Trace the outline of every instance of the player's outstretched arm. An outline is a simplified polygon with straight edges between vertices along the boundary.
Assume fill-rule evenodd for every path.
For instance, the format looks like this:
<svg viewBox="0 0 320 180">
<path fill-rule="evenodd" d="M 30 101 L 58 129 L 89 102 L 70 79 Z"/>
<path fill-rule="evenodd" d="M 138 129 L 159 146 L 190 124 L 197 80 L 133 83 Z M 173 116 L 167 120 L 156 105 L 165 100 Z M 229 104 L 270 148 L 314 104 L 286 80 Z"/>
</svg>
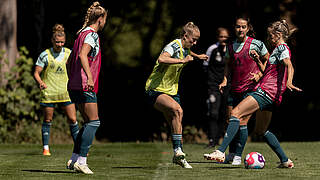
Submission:
<svg viewBox="0 0 320 180">
<path fill-rule="evenodd" d="M 301 91 L 303 90 L 297 87 L 292 84 L 294 72 L 294 68 L 293 68 L 290 58 L 286 58 L 284 59 L 283 60 L 284 64 L 288 69 L 287 73 L 288 73 L 287 85 L 286 85 L 289 90 L 291 91 L 295 90 L 297 91 Z"/>
<path fill-rule="evenodd" d="M 191 51 L 190 50 L 190 55 L 196 58 L 207 61 L 209 57 L 205 54 L 199 54 L 199 55 Z"/>
</svg>

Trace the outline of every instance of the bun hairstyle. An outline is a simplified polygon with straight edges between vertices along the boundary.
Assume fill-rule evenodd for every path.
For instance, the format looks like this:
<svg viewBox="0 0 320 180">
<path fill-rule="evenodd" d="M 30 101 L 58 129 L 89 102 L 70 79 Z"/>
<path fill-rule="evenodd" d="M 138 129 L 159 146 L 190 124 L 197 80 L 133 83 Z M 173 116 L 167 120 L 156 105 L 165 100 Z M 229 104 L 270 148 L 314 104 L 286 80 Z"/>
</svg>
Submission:
<svg viewBox="0 0 320 180">
<path fill-rule="evenodd" d="M 278 33 L 276 32 L 281 33 L 284 40 L 285 41 L 287 41 L 290 36 L 295 32 L 297 31 L 297 28 L 290 29 L 290 28 L 287 22 L 285 21 L 287 20 L 282 20 L 274 22 L 268 27 L 272 32 L 276 33 Z"/>
<path fill-rule="evenodd" d="M 52 39 L 55 39 L 56 36 L 62 37 L 66 37 L 65 36 L 64 28 L 62 24 L 55 24 L 52 29 L 53 34 Z"/>
<path fill-rule="evenodd" d="M 180 37 L 182 37 L 186 34 L 192 35 L 194 31 L 200 32 L 199 28 L 192 22 L 188 22 L 187 24 L 183 26 L 182 31 L 180 35 Z"/>
<path fill-rule="evenodd" d="M 84 23 L 82 27 L 77 33 L 78 34 L 85 28 L 90 25 L 95 23 L 98 19 L 99 17 L 103 17 L 107 14 L 106 10 L 102 7 L 98 1 L 94 2 L 93 3 L 88 9 L 85 18 Z"/>
</svg>

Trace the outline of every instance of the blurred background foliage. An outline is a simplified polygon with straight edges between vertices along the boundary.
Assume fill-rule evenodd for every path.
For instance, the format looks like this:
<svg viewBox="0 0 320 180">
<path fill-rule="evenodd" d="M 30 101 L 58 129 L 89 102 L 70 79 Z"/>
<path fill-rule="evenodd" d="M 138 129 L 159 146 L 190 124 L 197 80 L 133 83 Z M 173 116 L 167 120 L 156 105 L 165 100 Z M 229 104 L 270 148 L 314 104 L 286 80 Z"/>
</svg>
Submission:
<svg viewBox="0 0 320 180">
<path fill-rule="evenodd" d="M 305 39 L 306 35 L 316 34 L 314 26 L 304 19 L 313 18 L 312 3 L 301 0 L 264 0 L 260 1 L 250 0 L 205 1 L 201 0 L 191 2 L 179 0 L 123 0 L 111 1 L 101 0 L 100 2 L 108 11 L 107 23 L 103 31 L 99 33 L 102 47 L 102 65 L 98 98 L 99 102 L 99 115 L 102 123 L 97 133 L 98 140 L 115 141 L 138 141 L 167 140 L 168 136 L 167 126 L 162 115 L 148 106 L 144 99 L 144 85 L 162 48 L 168 43 L 179 36 L 180 28 L 188 22 L 192 21 L 199 26 L 201 33 L 200 42 L 191 50 L 197 53 L 205 53 L 206 49 L 216 41 L 215 33 L 217 28 L 221 26 L 228 28 L 232 35 L 233 29 L 233 24 L 237 16 L 244 14 L 249 15 L 257 35 L 257 39 L 265 41 L 267 24 L 282 18 L 289 20 L 290 24 L 299 29 L 290 45 L 292 52 L 295 69 L 295 84 L 303 89 L 302 93 L 286 92 L 282 106 L 275 109 L 270 127 L 282 140 L 319 140 L 320 136 L 314 134 L 316 128 L 312 126 L 320 109 L 319 94 L 314 87 L 314 79 L 307 76 L 308 72 L 317 72 L 318 62 L 311 52 L 317 52 L 314 40 Z M 1 95 L 0 138 L 1 142 L 35 142 L 40 143 L 40 129 L 42 117 L 39 108 L 39 96 L 37 86 L 32 80 L 32 67 L 40 53 L 47 48 L 51 47 L 52 28 L 55 23 L 63 23 L 67 36 L 66 47 L 72 48 L 77 32 L 82 26 L 84 17 L 87 9 L 93 1 L 89 0 L 17 0 L 17 47 L 26 46 L 19 52 L 25 54 L 27 48 L 29 55 L 20 55 L 24 60 L 22 64 L 27 64 L 28 68 L 23 70 L 17 59 L 17 66 L 11 75 L 0 74 L 4 77 L 11 76 L 11 80 L 7 87 L 2 87 L 0 91 Z M 202 63 L 199 59 L 186 66 L 181 77 L 179 90 L 182 100 L 184 115 L 183 123 L 185 127 L 186 139 L 192 142 L 201 142 L 205 139 L 206 123 L 204 119 L 206 107 L 205 102 L 206 94 L 205 75 L 202 70 Z M 72 142 L 67 129 L 65 117 L 58 110 L 54 118 L 53 128 L 56 123 L 57 130 L 51 130 L 60 139 Z M 10 131 L 14 133 L 23 132 L 28 134 L 21 135 L 19 140 L 14 140 L 13 135 L 7 135 Z M 12 101 L 21 103 L 22 107 L 17 106 L 13 109 L 8 109 Z M 17 85 L 23 93 L 10 90 Z M 26 78 L 22 80 L 17 79 L 17 73 L 24 73 L 20 78 Z M 298 132 L 297 136 L 291 136 L 294 132 Z"/>
</svg>

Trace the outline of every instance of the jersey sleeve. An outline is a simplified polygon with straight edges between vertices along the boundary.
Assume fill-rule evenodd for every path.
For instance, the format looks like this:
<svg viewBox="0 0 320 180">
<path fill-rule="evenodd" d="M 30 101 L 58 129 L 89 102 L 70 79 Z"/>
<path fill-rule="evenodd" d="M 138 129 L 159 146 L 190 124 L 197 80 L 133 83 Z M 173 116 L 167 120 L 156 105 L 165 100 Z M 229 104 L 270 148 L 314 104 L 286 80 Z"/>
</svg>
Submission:
<svg viewBox="0 0 320 180">
<path fill-rule="evenodd" d="M 39 56 L 36 62 L 36 65 L 42 67 L 43 68 L 47 66 L 48 64 L 48 55 L 44 50 Z"/>
<path fill-rule="evenodd" d="M 96 45 L 96 40 L 98 37 L 99 36 L 95 33 L 91 32 L 87 34 L 85 38 L 84 43 L 85 43 L 89 44 L 93 49 Z"/>
<path fill-rule="evenodd" d="M 282 61 L 283 59 L 290 58 L 290 53 L 287 47 L 283 46 L 279 48 L 282 48 L 280 49 L 281 51 L 280 57 L 279 60 Z"/>
<path fill-rule="evenodd" d="M 251 49 L 256 51 L 260 56 L 265 56 L 268 52 L 268 51 L 265 45 L 262 41 L 254 39 L 252 42 L 252 46 L 250 47 L 250 51 Z"/>
<path fill-rule="evenodd" d="M 171 55 L 169 56 L 173 56 L 174 52 L 174 47 L 173 49 L 172 43 L 168 43 L 170 44 L 166 45 L 162 51 L 162 53 L 167 52 Z"/>
</svg>

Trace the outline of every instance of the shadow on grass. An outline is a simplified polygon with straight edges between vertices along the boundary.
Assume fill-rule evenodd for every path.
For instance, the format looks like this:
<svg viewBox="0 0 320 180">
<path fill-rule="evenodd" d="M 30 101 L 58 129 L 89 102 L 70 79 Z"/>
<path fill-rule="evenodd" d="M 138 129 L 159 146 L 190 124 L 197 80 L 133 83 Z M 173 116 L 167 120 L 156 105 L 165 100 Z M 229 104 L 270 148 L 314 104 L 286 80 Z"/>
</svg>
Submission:
<svg viewBox="0 0 320 180">
<path fill-rule="evenodd" d="M 120 166 L 122 167 L 118 166 L 116 167 L 111 167 L 114 169 L 157 169 L 154 167 L 149 167 L 135 166 Z"/>
<path fill-rule="evenodd" d="M 189 165 L 190 163 L 193 164 L 217 164 L 226 165 L 230 165 L 232 164 L 228 164 L 214 161 L 188 161 Z"/>
<path fill-rule="evenodd" d="M 74 171 L 60 171 L 46 170 L 38 170 L 34 169 L 36 170 L 28 169 L 26 170 L 20 170 L 26 172 L 31 172 L 46 173 L 58 173 L 56 174 L 61 173 L 69 174 L 72 173 L 77 173 Z"/>
<path fill-rule="evenodd" d="M 237 167 L 231 166 L 233 167 L 229 166 L 222 166 L 220 167 L 210 167 L 207 169 L 212 170 L 225 169 L 239 169 L 242 167 Z"/>
<path fill-rule="evenodd" d="M 189 164 L 218 164 L 220 163 L 209 161 L 188 161 Z"/>
</svg>

